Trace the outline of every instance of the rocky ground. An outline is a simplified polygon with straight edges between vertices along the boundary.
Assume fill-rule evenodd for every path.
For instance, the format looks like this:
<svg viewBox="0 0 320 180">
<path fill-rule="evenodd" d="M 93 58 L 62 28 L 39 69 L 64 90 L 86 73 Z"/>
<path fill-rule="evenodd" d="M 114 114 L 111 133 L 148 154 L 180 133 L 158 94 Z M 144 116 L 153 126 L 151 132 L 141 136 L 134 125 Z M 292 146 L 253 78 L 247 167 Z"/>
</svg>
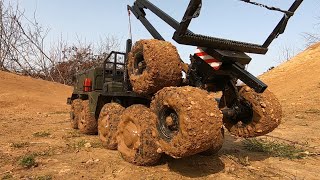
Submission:
<svg viewBox="0 0 320 180">
<path fill-rule="evenodd" d="M 158 165 L 150 167 L 135 166 L 122 160 L 118 152 L 104 149 L 101 145 L 97 136 L 91 136 L 83 135 L 69 127 L 69 107 L 66 103 L 66 98 L 73 92 L 71 87 L 45 81 L 3 72 L 0 73 L 0 178 L 5 179 L 187 179 L 191 178 L 210 179 L 319 179 L 320 159 L 319 155 L 320 151 L 320 86 L 320 43 L 310 47 L 291 60 L 261 76 L 281 102 L 284 115 L 282 124 L 273 132 L 260 138 L 249 141 L 232 137 L 227 133 L 224 145 L 217 156 L 203 156 L 197 155 L 181 159 L 175 159 L 164 156 Z"/>
</svg>

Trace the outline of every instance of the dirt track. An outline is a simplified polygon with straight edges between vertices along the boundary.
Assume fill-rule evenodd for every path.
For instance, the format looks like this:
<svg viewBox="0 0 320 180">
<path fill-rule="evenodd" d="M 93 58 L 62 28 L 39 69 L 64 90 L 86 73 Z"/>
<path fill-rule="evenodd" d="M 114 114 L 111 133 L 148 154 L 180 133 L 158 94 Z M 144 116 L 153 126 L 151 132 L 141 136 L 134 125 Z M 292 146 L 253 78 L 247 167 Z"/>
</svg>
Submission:
<svg viewBox="0 0 320 180">
<path fill-rule="evenodd" d="M 258 153 L 245 150 L 242 144 L 242 139 L 235 139 L 226 132 L 226 141 L 218 156 L 203 156 L 197 155 L 182 159 L 163 158 L 160 164 L 153 167 L 141 167 L 132 165 L 122 160 L 117 151 L 106 150 L 100 144 L 98 137 L 82 135 L 70 128 L 69 119 L 69 107 L 66 103 L 66 99 L 73 89 L 62 85 L 6 73 L 0 72 L 0 174 L 0 178 L 9 177 L 16 179 L 23 179 L 44 177 L 56 179 L 183 179 L 191 178 L 210 179 L 222 179 L 319 179 L 320 159 L 318 155 L 308 156 L 302 159 L 294 160 L 272 157 L 265 153 Z M 261 78 L 270 86 L 270 90 L 274 92 L 282 103 L 284 115 L 282 124 L 276 130 L 265 137 L 266 138 L 300 146 L 311 154 L 316 154 L 320 152 L 320 60 L 320 44 L 312 46 L 306 51 L 300 54 L 292 60 L 265 74 Z M 19 165 L 19 159 L 27 154 L 34 154 L 38 166 L 27 169 Z"/>
</svg>

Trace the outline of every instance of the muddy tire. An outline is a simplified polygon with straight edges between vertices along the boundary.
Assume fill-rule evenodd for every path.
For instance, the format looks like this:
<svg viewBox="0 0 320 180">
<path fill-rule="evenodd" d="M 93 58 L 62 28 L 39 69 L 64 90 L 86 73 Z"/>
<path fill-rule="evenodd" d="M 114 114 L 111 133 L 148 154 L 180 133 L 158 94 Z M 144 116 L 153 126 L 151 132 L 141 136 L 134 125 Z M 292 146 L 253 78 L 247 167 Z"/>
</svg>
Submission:
<svg viewBox="0 0 320 180">
<path fill-rule="evenodd" d="M 266 134 L 274 130 L 280 124 L 282 115 L 282 109 L 279 101 L 272 92 L 267 89 L 261 94 L 256 92 L 248 86 L 239 87 L 239 95 L 249 102 L 252 106 L 253 115 L 251 120 L 240 120 L 236 123 L 226 118 L 223 118 L 224 125 L 229 131 L 233 135 L 240 137 L 245 137 L 245 138 L 261 136 Z M 224 96 L 221 97 L 224 98 Z"/>
<path fill-rule="evenodd" d="M 72 101 L 70 115 L 70 119 L 71 127 L 74 129 L 78 129 L 78 123 L 80 116 L 80 114 L 82 110 L 82 100 L 80 99 L 76 99 Z"/>
<path fill-rule="evenodd" d="M 156 92 L 164 87 L 172 86 L 176 86 L 180 84 L 182 80 L 182 71 L 180 58 L 178 53 L 175 47 L 171 43 L 164 41 L 156 40 L 141 40 L 135 43 L 135 44 L 128 56 L 128 70 L 129 78 L 133 88 L 133 91 L 140 94 L 152 94 Z"/>
<path fill-rule="evenodd" d="M 94 114 L 90 113 L 89 104 L 89 100 L 84 100 L 82 103 L 82 110 L 80 114 L 80 118 L 78 124 L 79 131 L 84 134 L 93 135 L 93 134 L 97 134 L 97 122 L 94 116 Z"/>
<path fill-rule="evenodd" d="M 222 147 L 222 146 L 224 142 L 224 128 L 221 128 L 221 132 L 218 137 L 217 142 L 214 143 L 213 146 L 212 146 L 208 149 L 207 150 L 200 153 L 200 155 L 207 156 L 209 156 L 217 154 Z"/>
<path fill-rule="evenodd" d="M 115 103 L 109 103 L 104 105 L 100 113 L 98 121 L 98 134 L 101 141 L 104 147 L 108 149 L 114 150 L 117 149 L 117 140 L 116 138 L 117 134 L 117 129 L 120 119 L 120 117 L 125 108 L 120 105 L 121 104 Z"/>
<path fill-rule="evenodd" d="M 142 105 L 133 105 L 124 110 L 121 116 L 120 122 L 118 126 L 117 140 L 118 146 L 118 150 L 122 156 L 124 160 L 125 160 L 136 165 L 143 165 L 141 166 L 151 165 L 155 164 L 160 158 L 162 154 L 157 153 L 157 149 L 155 137 L 156 130 L 155 125 L 157 116 L 148 108 Z"/>
<path fill-rule="evenodd" d="M 222 124 L 222 116 L 221 112 L 218 108 L 217 103 L 212 95 L 209 95 L 207 91 L 192 87 L 185 86 L 187 87 L 170 87 L 164 88 L 157 93 L 151 103 L 151 108 L 157 115 L 157 128 L 159 137 L 158 140 L 158 145 L 163 152 L 173 157 L 178 158 L 187 156 L 199 153 L 208 149 L 214 145 L 214 143 L 218 142 L 221 132 Z"/>
</svg>

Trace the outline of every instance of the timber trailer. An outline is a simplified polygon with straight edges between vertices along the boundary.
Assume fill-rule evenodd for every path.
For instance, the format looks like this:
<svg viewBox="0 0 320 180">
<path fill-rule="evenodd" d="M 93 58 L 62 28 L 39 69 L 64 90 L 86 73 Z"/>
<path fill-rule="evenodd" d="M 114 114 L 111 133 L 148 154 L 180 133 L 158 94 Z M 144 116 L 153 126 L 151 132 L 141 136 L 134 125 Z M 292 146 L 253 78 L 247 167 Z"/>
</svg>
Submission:
<svg viewBox="0 0 320 180">
<path fill-rule="evenodd" d="M 181 21 L 177 21 L 147 0 L 136 0 L 132 6 L 127 6 L 128 10 L 141 22 L 154 38 L 150 40 L 139 40 L 133 47 L 131 39 L 127 39 L 126 53 L 118 52 L 111 52 L 100 68 L 96 68 L 76 74 L 74 91 L 68 101 L 71 106 L 71 126 L 86 134 L 98 134 L 103 145 L 108 149 L 118 150 L 126 161 L 138 165 L 151 165 L 156 164 L 163 153 L 178 158 L 189 156 L 199 153 L 204 154 L 216 154 L 223 145 L 225 128 L 234 136 L 248 138 L 264 135 L 272 131 L 280 124 L 282 113 L 281 106 L 275 95 L 268 90 L 266 84 L 245 70 L 245 66 L 252 60 L 246 53 L 266 54 L 272 41 L 284 32 L 288 22 L 303 0 L 295 0 L 288 10 L 271 7 L 248 0 L 239 0 L 248 3 L 253 4 L 284 13 L 283 17 L 262 45 L 212 37 L 194 33 L 188 29 L 192 19 L 199 16 L 202 5 L 202 0 L 191 0 Z M 190 64 L 184 63 L 180 58 L 176 48 L 170 43 L 166 41 L 147 19 L 145 9 L 148 9 L 169 25 L 175 30 L 173 40 L 182 45 L 188 45 L 197 47 L 197 52 L 190 56 Z M 216 92 L 222 92 L 222 98 L 216 99 Z M 238 79 L 247 85 L 237 86 Z M 187 73 L 184 79 L 181 72 Z"/>
</svg>

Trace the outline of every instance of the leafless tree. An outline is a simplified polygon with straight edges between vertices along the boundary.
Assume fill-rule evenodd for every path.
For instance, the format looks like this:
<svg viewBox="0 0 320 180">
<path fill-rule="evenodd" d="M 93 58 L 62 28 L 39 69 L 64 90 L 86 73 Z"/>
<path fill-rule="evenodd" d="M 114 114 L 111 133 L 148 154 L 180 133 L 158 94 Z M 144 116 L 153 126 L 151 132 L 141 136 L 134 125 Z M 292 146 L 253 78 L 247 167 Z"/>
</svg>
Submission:
<svg viewBox="0 0 320 180">
<path fill-rule="evenodd" d="M 306 46 L 309 46 L 315 43 L 320 42 L 320 16 L 319 16 L 314 19 L 316 19 L 316 23 L 314 25 L 315 32 L 309 32 L 303 33 L 303 37 L 305 38 L 307 43 L 306 42 Z"/>
<path fill-rule="evenodd" d="M 282 63 L 287 61 L 294 57 L 296 53 L 296 48 L 295 50 L 294 46 L 290 46 L 286 44 L 279 48 L 279 50 L 278 63 Z"/>
<path fill-rule="evenodd" d="M 44 40 L 48 33 L 50 29 L 43 28 L 36 20 L 35 15 L 32 20 L 27 18 L 24 14 L 20 9 L 18 4 L 12 4 L 9 2 L 5 2 L 5 0 L 0 0 L 0 68 L 1 70 L 17 72 L 25 74 L 32 76 L 47 76 L 48 70 L 48 62 L 50 59 L 48 55 L 44 51 Z"/>
<path fill-rule="evenodd" d="M 25 16 L 24 11 L 22 11 L 18 4 L 11 4 L 10 1 L 0 0 L 0 70 L 9 71 L 40 78 L 65 84 L 72 84 L 72 76 L 77 72 L 101 65 L 102 62 L 112 50 L 118 50 L 120 46 L 118 39 L 113 36 L 108 36 L 101 38 L 99 42 L 95 44 L 97 48 L 91 43 L 87 43 L 79 38 L 77 43 L 70 45 L 64 40 L 62 35 L 58 40 L 49 47 L 45 40 L 49 32 L 49 28 L 45 28 L 36 20 L 36 11 L 31 19 Z"/>
</svg>

